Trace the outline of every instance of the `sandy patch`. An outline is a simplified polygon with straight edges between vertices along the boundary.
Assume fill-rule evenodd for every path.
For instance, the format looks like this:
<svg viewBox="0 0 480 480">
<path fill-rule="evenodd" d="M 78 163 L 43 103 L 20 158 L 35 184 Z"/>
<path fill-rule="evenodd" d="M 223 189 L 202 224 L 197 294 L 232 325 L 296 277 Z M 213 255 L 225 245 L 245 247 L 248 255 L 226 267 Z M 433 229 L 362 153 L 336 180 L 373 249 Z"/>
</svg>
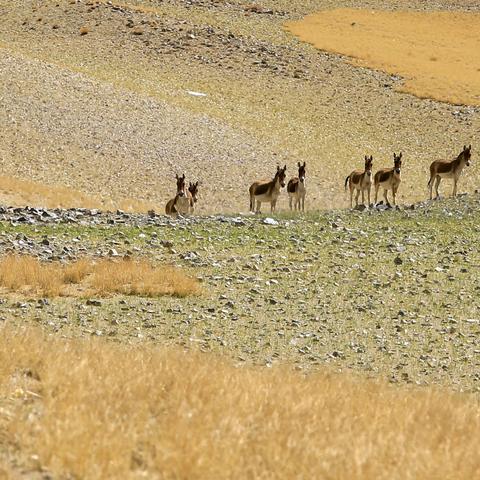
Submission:
<svg viewBox="0 0 480 480">
<path fill-rule="evenodd" d="M 302 40 L 312 44 L 319 49 L 346 55 L 354 59 L 354 63 L 402 76 L 406 80 L 398 89 L 415 95 L 422 98 L 426 97 L 457 104 L 480 105 L 480 14 L 456 12 L 396 12 L 348 9 L 338 9 L 309 15 L 300 21 L 287 23 L 286 28 Z"/>
</svg>

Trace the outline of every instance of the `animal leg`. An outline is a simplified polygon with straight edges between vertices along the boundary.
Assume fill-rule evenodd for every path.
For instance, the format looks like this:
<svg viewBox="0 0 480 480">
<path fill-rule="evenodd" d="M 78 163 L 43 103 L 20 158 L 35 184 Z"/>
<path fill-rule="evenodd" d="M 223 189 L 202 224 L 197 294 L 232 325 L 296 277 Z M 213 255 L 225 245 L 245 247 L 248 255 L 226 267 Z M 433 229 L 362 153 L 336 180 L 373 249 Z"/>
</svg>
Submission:
<svg viewBox="0 0 480 480">
<path fill-rule="evenodd" d="M 436 197 L 434 198 L 438 199 L 439 197 L 439 192 L 438 190 L 441 179 L 440 175 L 439 177 L 438 175 L 435 180 L 435 187 Z"/>
<path fill-rule="evenodd" d="M 432 175 L 428 183 L 430 195 L 430 200 L 432 200 L 433 193 L 434 181 L 435 180 L 433 176 Z"/>
<path fill-rule="evenodd" d="M 360 193 L 360 190 L 357 189 L 355 198 L 356 206 L 358 206 L 358 201 Z"/>
<path fill-rule="evenodd" d="M 354 190 L 351 185 L 350 188 L 350 200 L 351 208 L 353 208 L 353 194 Z"/>
<path fill-rule="evenodd" d="M 368 206 L 370 209 L 371 201 L 371 188 L 369 185 L 368 190 Z"/>
<path fill-rule="evenodd" d="M 379 188 L 379 184 L 376 184 L 375 187 L 375 200 L 374 204 L 377 205 L 378 192 Z"/>
<path fill-rule="evenodd" d="M 458 178 L 456 177 L 454 177 L 454 182 L 453 193 L 453 197 L 456 197 L 457 193 L 457 184 Z"/>
<path fill-rule="evenodd" d="M 362 204 L 365 205 L 365 197 L 364 199 L 365 195 L 363 188 L 361 191 L 362 199 Z"/>
<path fill-rule="evenodd" d="M 291 211 L 292 209 L 292 200 L 293 200 L 291 195 L 289 195 L 289 207 Z"/>
<path fill-rule="evenodd" d="M 398 187 L 392 187 L 393 204 L 394 205 L 396 205 L 396 194 Z"/>
<path fill-rule="evenodd" d="M 256 205 L 257 205 L 256 209 L 256 213 L 260 214 L 261 213 L 260 208 L 261 210 L 261 201 L 257 200 Z"/>
<path fill-rule="evenodd" d="M 387 206 L 390 206 L 390 202 L 389 204 L 387 193 L 388 195 L 388 190 L 386 189 L 384 189 L 384 198 Z"/>
<path fill-rule="evenodd" d="M 302 212 L 306 211 L 305 210 L 305 195 L 303 195 L 302 198 Z"/>
</svg>

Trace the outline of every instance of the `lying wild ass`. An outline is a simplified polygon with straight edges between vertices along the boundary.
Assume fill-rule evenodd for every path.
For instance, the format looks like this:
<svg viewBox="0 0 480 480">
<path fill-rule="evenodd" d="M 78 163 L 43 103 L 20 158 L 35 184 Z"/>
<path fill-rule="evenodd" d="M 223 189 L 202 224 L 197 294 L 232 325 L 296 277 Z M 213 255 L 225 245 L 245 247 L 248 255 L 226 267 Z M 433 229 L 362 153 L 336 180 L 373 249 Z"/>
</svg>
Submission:
<svg viewBox="0 0 480 480">
<path fill-rule="evenodd" d="M 306 162 L 302 164 L 298 161 L 298 177 L 291 178 L 287 185 L 287 190 L 289 197 L 289 202 L 290 210 L 292 210 L 292 204 L 293 200 L 295 201 L 294 206 L 296 210 L 300 210 L 304 211 L 304 207 L 306 191 L 305 183 L 306 169 Z"/>
<path fill-rule="evenodd" d="M 194 212 L 195 207 L 195 203 L 197 203 L 198 197 L 197 199 L 198 191 L 198 187 L 199 183 L 198 181 L 194 183 L 189 181 L 188 194 L 190 206 L 189 209 L 189 213 L 193 214 Z"/>
<path fill-rule="evenodd" d="M 396 205 L 396 193 L 400 184 L 401 180 L 400 175 L 401 171 L 402 157 L 402 152 L 397 156 L 394 152 L 394 168 L 387 168 L 377 171 L 374 177 L 375 193 L 375 204 L 377 204 L 378 190 L 383 187 L 384 193 L 384 198 L 387 205 L 390 206 L 387 196 L 387 191 L 391 188 L 393 197 L 393 204 Z"/>
<path fill-rule="evenodd" d="M 176 174 L 177 188 L 177 192 L 175 197 L 167 202 L 165 209 L 167 215 L 171 215 L 184 214 L 188 213 L 190 208 L 190 201 L 188 191 L 186 187 L 185 178 L 185 173 L 181 177 Z"/>
<path fill-rule="evenodd" d="M 285 186 L 286 168 L 286 164 L 282 169 L 278 165 L 274 178 L 270 181 L 257 181 L 252 184 L 249 189 L 250 197 L 250 211 L 255 211 L 255 201 L 256 203 L 256 213 L 260 213 L 261 203 L 264 202 L 270 202 L 272 214 L 275 210 L 277 200 L 280 194 L 280 189 Z"/>
<path fill-rule="evenodd" d="M 438 160 L 433 162 L 430 166 L 430 178 L 428 185 L 430 192 L 430 201 L 432 198 L 432 191 L 435 182 L 436 199 L 439 197 L 438 187 L 442 178 L 453 178 L 454 183 L 453 190 L 453 196 L 455 197 L 457 193 L 457 183 L 464 167 L 470 165 L 471 151 L 471 145 L 468 148 L 464 145 L 462 152 L 454 159 L 450 161 L 444 160 Z"/>
<path fill-rule="evenodd" d="M 365 167 L 364 171 L 357 170 L 352 172 L 345 180 L 345 191 L 347 188 L 347 183 L 350 190 L 350 198 L 351 208 L 353 208 L 353 196 L 355 189 L 357 192 L 355 197 L 356 205 L 358 207 L 358 199 L 361 192 L 362 198 L 362 204 L 365 204 L 365 200 L 364 196 L 366 190 L 368 195 L 368 206 L 370 206 L 370 202 L 371 186 L 372 182 L 371 180 L 372 172 L 373 156 L 365 156 Z"/>
</svg>

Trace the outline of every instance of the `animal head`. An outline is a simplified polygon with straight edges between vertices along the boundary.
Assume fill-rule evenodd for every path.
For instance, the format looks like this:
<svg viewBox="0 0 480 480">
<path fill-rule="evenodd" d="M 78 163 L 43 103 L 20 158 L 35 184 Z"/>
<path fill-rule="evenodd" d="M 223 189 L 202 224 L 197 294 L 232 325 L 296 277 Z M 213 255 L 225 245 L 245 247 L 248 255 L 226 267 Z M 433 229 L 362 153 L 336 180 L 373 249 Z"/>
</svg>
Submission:
<svg viewBox="0 0 480 480">
<path fill-rule="evenodd" d="M 191 195 L 193 202 L 196 203 L 198 199 L 197 197 L 198 193 L 198 187 L 199 183 L 198 181 L 194 183 L 193 182 L 189 182 L 189 186 L 188 189 Z"/>
<path fill-rule="evenodd" d="M 373 156 L 365 156 L 365 171 L 368 176 L 371 176 L 372 174 Z"/>
<path fill-rule="evenodd" d="M 278 179 L 282 188 L 285 187 L 285 183 L 286 173 L 287 166 L 286 165 L 282 168 L 279 167 L 281 166 L 277 166 L 277 171 L 275 175 L 275 179 Z"/>
<path fill-rule="evenodd" d="M 470 144 L 467 148 L 464 144 L 463 150 L 462 152 L 465 163 L 468 167 L 470 165 L 471 155 L 471 146 Z"/>
<path fill-rule="evenodd" d="M 299 175 L 298 173 L 299 180 L 302 184 L 303 183 L 305 182 L 306 170 L 306 161 L 305 163 L 304 161 L 302 165 L 299 161 L 298 163 L 298 169 Z"/>
<path fill-rule="evenodd" d="M 185 196 L 186 195 L 185 188 L 185 174 L 182 175 L 184 176 L 178 176 L 180 175 L 176 174 L 177 188 L 177 195 L 181 196 Z"/>
<path fill-rule="evenodd" d="M 399 174 L 400 174 L 401 170 L 402 160 L 402 153 L 400 152 L 401 153 L 397 156 L 395 153 L 393 154 L 394 158 L 394 173 Z"/>
</svg>

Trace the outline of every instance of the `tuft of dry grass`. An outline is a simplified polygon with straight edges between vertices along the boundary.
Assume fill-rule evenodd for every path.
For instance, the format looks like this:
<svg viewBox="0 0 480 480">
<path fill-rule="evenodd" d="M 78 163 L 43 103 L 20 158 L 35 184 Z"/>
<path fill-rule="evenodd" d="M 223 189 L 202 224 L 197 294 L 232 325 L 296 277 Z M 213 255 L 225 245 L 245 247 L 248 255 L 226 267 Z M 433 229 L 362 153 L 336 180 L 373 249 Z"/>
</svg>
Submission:
<svg viewBox="0 0 480 480">
<path fill-rule="evenodd" d="M 478 398 L 429 388 L 423 389 L 400 388 L 343 374 L 321 372 L 305 377 L 285 367 L 271 369 L 248 367 L 236 368 L 222 359 L 194 352 L 110 344 L 100 340 L 66 340 L 44 336 L 37 330 L 0 330 L 0 425 L 5 433 L 0 439 L 0 465 L 7 450 L 15 460 L 14 465 L 25 462 L 31 470 L 44 469 L 63 478 L 228 478 L 428 479 L 473 479 L 479 476 L 480 411 Z"/>
<path fill-rule="evenodd" d="M 77 261 L 70 264 L 67 264 L 61 267 L 61 273 L 62 283 L 67 284 L 76 284 L 80 283 L 90 274 L 91 274 L 94 267 L 91 260 L 85 259 L 81 259 Z"/>
<path fill-rule="evenodd" d="M 60 294 L 62 285 L 61 267 L 53 264 L 43 264 L 33 257 L 10 255 L 0 259 L 0 285 L 12 291 L 19 292 L 26 292 L 32 289 L 46 296 L 56 296 Z"/>
<path fill-rule="evenodd" d="M 198 282 L 194 279 L 186 275 L 174 267 L 164 266 L 160 268 L 154 266 L 146 260 L 126 260 L 118 261 L 102 260 L 95 265 L 90 284 L 98 294 L 118 293 L 126 295 L 142 295 L 151 296 L 172 295 L 183 297 L 199 291 Z"/>
<path fill-rule="evenodd" d="M 169 295 L 183 297 L 200 292 L 197 280 L 188 276 L 180 270 L 170 266 L 156 266 L 145 260 L 124 259 L 116 261 L 105 259 L 96 262 L 84 258 L 66 265 L 58 262 L 47 263 L 30 256 L 10 255 L 0 259 L 0 286 L 14 292 L 36 294 L 49 297 L 60 296 L 77 296 L 106 295 L 118 293 L 126 295 L 153 296 Z"/>
</svg>

